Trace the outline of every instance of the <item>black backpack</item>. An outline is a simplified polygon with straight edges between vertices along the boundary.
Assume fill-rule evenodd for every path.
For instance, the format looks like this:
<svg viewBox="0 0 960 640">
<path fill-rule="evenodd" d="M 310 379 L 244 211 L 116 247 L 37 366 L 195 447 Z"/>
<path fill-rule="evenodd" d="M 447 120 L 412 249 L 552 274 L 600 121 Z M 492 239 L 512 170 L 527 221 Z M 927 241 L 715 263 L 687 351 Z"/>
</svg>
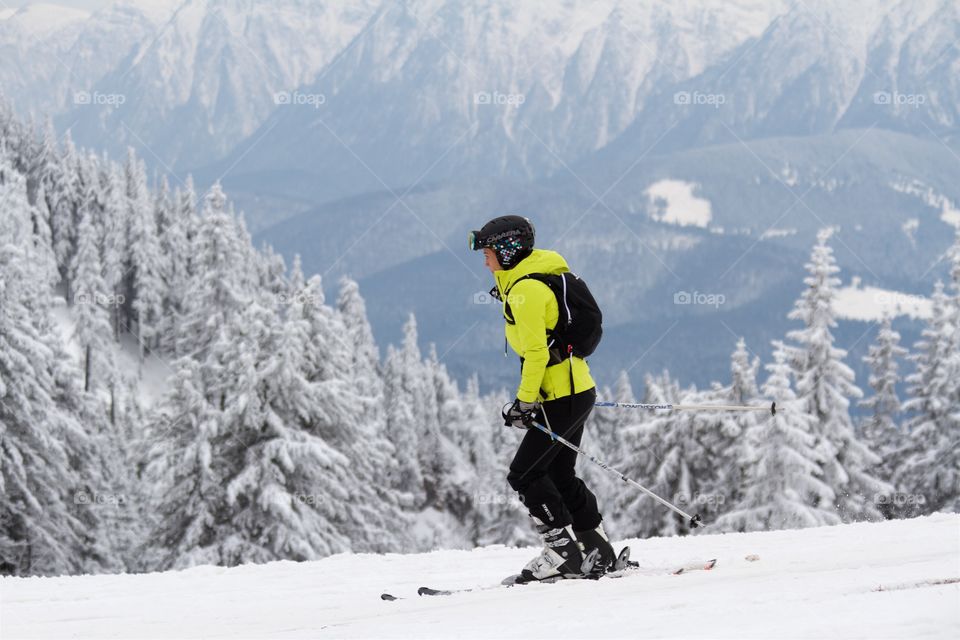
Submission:
<svg viewBox="0 0 960 640">
<path fill-rule="evenodd" d="M 515 323 L 509 304 L 509 293 L 517 283 L 525 279 L 537 280 L 547 285 L 555 295 L 558 305 L 559 317 L 554 329 L 548 329 L 548 345 L 551 355 L 550 364 L 556 364 L 566 358 L 573 356 L 584 358 L 593 354 L 602 339 L 602 312 L 584 280 L 572 272 L 567 272 L 562 274 L 528 274 L 518 279 L 506 293 L 507 301 L 504 310 L 506 321 L 511 324 Z"/>
</svg>

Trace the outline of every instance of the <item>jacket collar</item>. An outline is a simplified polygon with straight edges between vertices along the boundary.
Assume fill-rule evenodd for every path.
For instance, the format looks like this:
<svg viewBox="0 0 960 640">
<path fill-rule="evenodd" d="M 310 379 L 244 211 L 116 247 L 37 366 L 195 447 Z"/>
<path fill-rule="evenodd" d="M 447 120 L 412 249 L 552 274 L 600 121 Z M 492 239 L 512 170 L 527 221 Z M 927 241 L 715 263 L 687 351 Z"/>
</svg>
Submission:
<svg viewBox="0 0 960 640">
<path fill-rule="evenodd" d="M 551 275 L 568 272 L 569 268 L 566 261 L 559 253 L 550 250 L 534 249 L 530 255 L 525 258 L 512 268 L 494 272 L 496 284 L 501 294 L 505 294 L 518 280 L 527 275 L 538 273 Z"/>
</svg>

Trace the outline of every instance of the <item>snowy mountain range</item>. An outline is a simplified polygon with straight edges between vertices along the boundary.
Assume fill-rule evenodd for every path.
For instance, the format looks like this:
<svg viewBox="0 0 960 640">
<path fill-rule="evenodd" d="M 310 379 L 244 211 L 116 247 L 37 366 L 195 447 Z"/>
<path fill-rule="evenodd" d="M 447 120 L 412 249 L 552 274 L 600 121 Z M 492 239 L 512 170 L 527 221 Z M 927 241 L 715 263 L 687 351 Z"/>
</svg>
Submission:
<svg viewBox="0 0 960 640">
<path fill-rule="evenodd" d="M 397 340 L 403 312 L 417 311 L 424 339 L 435 342 L 455 372 L 488 371 L 494 384 L 508 375 L 486 347 L 496 340 L 495 314 L 479 317 L 471 296 L 488 288 L 482 272 L 462 246 L 463 231 L 502 211 L 520 211 L 535 218 L 544 242 L 561 250 L 603 295 L 611 336 L 632 346 L 596 356 L 604 369 L 628 366 L 659 336 L 664 336 L 642 368 L 665 367 L 701 384 L 718 375 L 735 337 L 742 334 L 760 353 L 785 326 L 784 314 L 799 290 L 803 260 L 818 228 L 837 226 L 837 256 L 848 280 L 857 277 L 872 288 L 929 295 L 960 199 L 957 129 L 960 107 L 960 7 L 950 0 L 827 2 L 632 2 L 613 0 L 514 3 L 503 0 L 366 0 L 332 4 L 290 0 L 265 5 L 241 0 L 122 2 L 92 14 L 37 5 L 3 15 L 0 32 L 1 87 L 24 110 L 49 113 L 81 143 L 118 154 L 131 144 L 157 168 L 182 177 L 192 170 L 201 186 L 220 178 L 259 236 L 289 258 L 300 252 L 306 272 L 361 277 L 380 341 Z M 723 293 L 727 302 L 713 312 L 671 304 L 677 291 Z M 701 214 L 685 227 L 691 202 Z M 852 343 L 864 330 L 858 322 L 850 327 Z M 463 341 L 463 330 L 477 323 L 476 334 Z M 451 315 L 431 319 L 439 303 Z"/>
</svg>

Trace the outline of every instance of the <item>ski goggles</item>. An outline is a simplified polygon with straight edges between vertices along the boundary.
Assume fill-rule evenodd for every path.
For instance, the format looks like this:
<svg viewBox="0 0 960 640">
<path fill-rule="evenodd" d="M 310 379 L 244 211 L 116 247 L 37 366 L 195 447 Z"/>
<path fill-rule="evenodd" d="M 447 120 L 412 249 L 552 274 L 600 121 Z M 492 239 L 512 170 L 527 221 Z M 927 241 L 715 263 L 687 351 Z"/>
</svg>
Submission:
<svg viewBox="0 0 960 640">
<path fill-rule="evenodd" d="M 480 240 L 480 231 L 473 230 L 468 233 L 468 245 L 471 250 L 478 250 L 483 248 L 487 246 L 484 241 Z"/>
</svg>

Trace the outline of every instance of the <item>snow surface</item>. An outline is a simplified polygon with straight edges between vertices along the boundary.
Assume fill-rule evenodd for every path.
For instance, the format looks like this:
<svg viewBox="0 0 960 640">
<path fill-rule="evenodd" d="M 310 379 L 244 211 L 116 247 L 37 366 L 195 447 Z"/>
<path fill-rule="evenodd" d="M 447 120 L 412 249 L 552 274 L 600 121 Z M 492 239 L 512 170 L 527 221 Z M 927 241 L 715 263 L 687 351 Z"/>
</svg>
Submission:
<svg viewBox="0 0 960 640">
<path fill-rule="evenodd" d="M 960 208 L 944 195 L 935 191 L 933 188 L 918 181 L 901 181 L 890 184 L 892 188 L 899 192 L 914 196 L 922 200 L 927 206 L 940 210 L 940 219 L 951 226 L 960 227 Z"/>
<path fill-rule="evenodd" d="M 652 217 L 659 221 L 682 226 L 690 226 L 707 227 L 712 217 L 711 203 L 707 200 L 694 195 L 694 190 L 700 188 L 698 184 L 680 180 L 664 179 L 651 184 L 645 191 L 654 212 Z"/>
<path fill-rule="evenodd" d="M 794 228 L 769 228 L 762 233 L 760 237 L 761 240 L 765 240 L 770 238 L 785 237 L 796 235 L 798 229 Z"/>
<path fill-rule="evenodd" d="M 870 321 L 880 320 L 886 315 L 893 317 L 905 315 L 913 319 L 928 319 L 932 312 L 932 302 L 924 296 L 870 286 L 861 287 L 860 279 L 855 277 L 848 286 L 838 289 L 834 308 L 838 317 L 851 320 Z"/>
<path fill-rule="evenodd" d="M 919 228 L 920 222 L 918 218 L 908 218 L 902 225 L 901 227 L 905 235 L 910 241 L 912 245 L 916 246 L 916 233 Z"/>
<path fill-rule="evenodd" d="M 311 563 L 282 562 L 233 568 L 203 567 L 163 574 L 0 579 L 3 614 L 0 632 L 3 638 L 235 638 L 393 638 L 585 638 L 589 637 L 766 638 L 960 638 L 960 514 L 938 514 L 923 518 L 788 531 L 629 540 L 642 570 L 626 578 L 492 589 L 443 597 L 417 597 L 418 585 L 448 588 L 492 585 L 524 564 L 535 550 L 497 546 L 468 551 L 441 551 L 416 555 L 339 555 Z M 718 558 L 716 570 L 673 576 L 666 570 L 688 560 Z M 393 602 L 379 600 L 384 590 L 406 599 Z"/>
<path fill-rule="evenodd" d="M 149 408 L 166 394 L 170 387 L 170 379 L 176 373 L 171 363 L 153 354 L 148 355 L 141 364 L 139 357 L 139 346 L 135 337 L 125 333 L 121 338 L 120 344 L 110 343 L 113 350 L 112 357 L 117 364 L 121 379 L 125 381 L 132 381 L 136 386 L 138 400 L 143 408 Z M 72 309 L 68 306 L 63 298 L 57 297 L 52 312 L 57 331 L 69 354 L 74 357 L 78 367 L 82 367 L 83 350 L 75 338 L 74 331 L 76 320 Z"/>
</svg>

